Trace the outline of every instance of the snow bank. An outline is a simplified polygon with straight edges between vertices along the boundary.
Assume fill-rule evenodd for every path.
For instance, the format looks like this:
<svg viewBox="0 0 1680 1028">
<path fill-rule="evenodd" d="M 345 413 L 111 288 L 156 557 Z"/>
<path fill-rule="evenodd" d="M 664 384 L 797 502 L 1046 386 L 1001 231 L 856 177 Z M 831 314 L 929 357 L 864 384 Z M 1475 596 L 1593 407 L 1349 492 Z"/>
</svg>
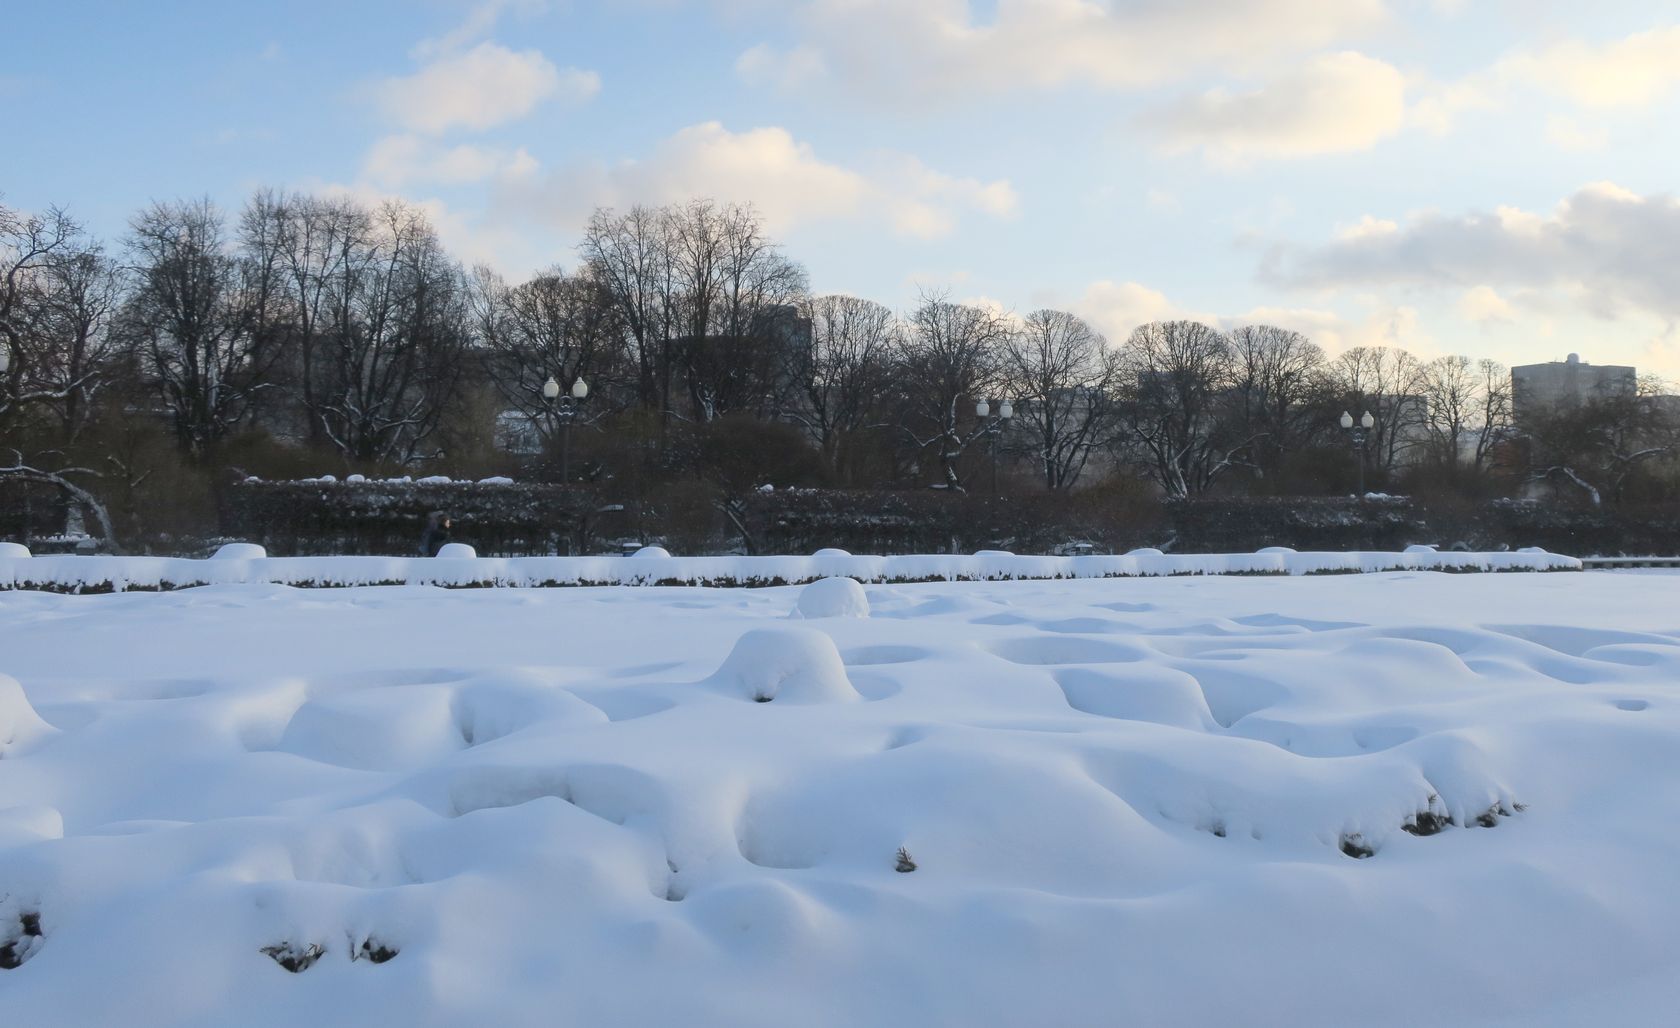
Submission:
<svg viewBox="0 0 1680 1028">
<path fill-rule="evenodd" d="M 825 578 L 809 584 L 802 589 L 791 616 L 808 619 L 829 618 L 865 618 L 869 616 L 869 604 L 861 585 L 852 578 Z"/>
<path fill-rule="evenodd" d="M 1576 558 L 1535 551 L 1484 553 L 1443 553 L 1414 547 L 1405 552 L 1296 552 L 1279 549 L 1252 554 L 1167 554 L 1139 549 L 1125 555 L 1042 556 L 1009 554 L 868 556 L 851 555 L 673 557 L 660 546 L 644 547 L 631 556 L 478 558 L 467 544 L 449 544 L 437 558 L 337 556 L 215 560 L 177 558 L 62 555 L 0 558 L 0 587 L 73 591 L 122 591 L 130 589 L 169 589 L 211 584 L 266 583 L 298 586 L 429 585 L 449 587 L 611 585 L 764 585 L 805 583 L 841 576 L 863 582 L 962 581 L 1221 575 L 1294 575 L 1404 570 L 1469 572 L 1581 570 Z"/>
<path fill-rule="evenodd" d="M 0 560 L 13 559 L 24 559 L 32 557 L 30 550 L 22 544 L 0 541 Z"/>
</svg>

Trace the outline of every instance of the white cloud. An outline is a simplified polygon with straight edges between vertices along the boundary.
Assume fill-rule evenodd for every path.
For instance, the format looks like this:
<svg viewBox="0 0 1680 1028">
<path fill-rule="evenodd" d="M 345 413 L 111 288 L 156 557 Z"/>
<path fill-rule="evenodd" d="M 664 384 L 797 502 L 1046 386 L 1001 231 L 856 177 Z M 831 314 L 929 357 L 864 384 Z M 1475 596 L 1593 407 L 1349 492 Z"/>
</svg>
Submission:
<svg viewBox="0 0 1680 1028">
<path fill-rule="evenodd" d="M 580 226 L 594 207 L 681 202 L 697 197 L 753 203 L 776 235 L 813 222 L 875 217 L 900 236 L 929 239 L 949 234 L 964 216 L 1010 217 L 1019 204 L 1014 189 L 1006 180 L 984 181 L 945 174 L 904 155 L 883 154 L 854 166 L 826 161 L 782 127 L 763 127 L 734 133 L 719 122 L 705 122 L 681 130 L 658 145 L 647 157 L 614 165 L 573 166 L 502 191 L 498 202 L 505 217 L 522 217 L 537 211 L 553 226 L 570 230 Z"/>
<path fill-rule="evenodd" d="M 1228 330 L 1241 325 L 1268 324 L 1300 332 L 1331 355 L 1359 346 L 1398 346 L 1422 355 L 1433 355 L 1439 346 L 1423 329 L 1419 312 L 1415 307 L 1369 299 L 1364 305 L 1367 309 L 1362 316 L 1351 319 L 1333 311 L 1311 308 L 1257 306 L 1240 315 L 1220 319 L 1220 326 Z"/>
<path fill-rule="evenodd" d="M 1356 223 L 1338 228 L 1336 238 L 1342 240 L 1354 240 L 1374 236 L 1386 235 L 1398 232 L 1400 226 L 1395 221 L 1375 218 L 1367 213 Z"/>
<path fill-rule="evenodd" d="M 1102 281 L 1092 283 L 1069 308 L 1103 332 L 1112 344 L 1123 344 L 1135 328 L 1147 322 L 1184 319 L 1202 322 L 1227 331 L 1242 325 L 1270 324 L 1302 333 L 1331 354 L 1359 345 L 1395 345 L 1425 353 L 1433 352 L 1437 345 L 1421 328 L 1417 309 L 1373 299 L 1364 302 L 1365 313 L 1351 319 L 1332 310 L 1262 305 L 1234 315 L 1219 315 L 1186 307 L 1154 288 L 1135 282 Z"/>
<path fill-rule="evenodd" d="M 1080 84 L 1129 89 L 1175 80 L 1203 68 L 1254 68 L 1272 57 L 1318 48 L 1377 27 L 1389 18 L 1385 0 L 1192 0 L 1116 4 L 1082 0 L 996 0 L 995 5 L 956 0 L 807 0 L 794 9 L 802 40 L 792 49 L 814 55 L 803 59 L 879 99 L 902 102 L 908 94 L 953 96 Z M 742 56 L 749 66 L 771 66 L 779 51 L 762 45 Z"/>
<path fill-rule="evenodd" d="M 1431 213 L 1412 218 L 1396 231 L 1338 238 L 1318 247 L 1278 247 L 1268 258 L 1261 277 L 1272 283 L 1296 287 L 1333 289 L 1360 283 L 1472 290 L 1480 286 L 1534 290 L 1538 294 L 1570 298 L 1577 307 L 1602 318 L 1642 312 L 1671 320 L 1680 318 L 1680 201 L 1663 194 L 1642 196 L 1610 182 L 1586 185 L 1545 215 L 1502 206 L 1493 212 L 1453 216 Z"/>
<path fill-rule="evenodd" d="M 821 78 L 827 72 L 826 63 L 820 51 L 812 47 L 800 46 L 783 51 L 764 44 L 759 44 L 743 52 L 735 62 L 735 71 L 744 81 L 754 85 L 770 85 L 782 88 L 793 88 Z"/>
<path fill-rule="evenodd" d="M 417 60 L 427 60 L 456 51 L 489 35 L 504 15 L 510 11 L 526 15 L 539 13 L 547 8 L 547 0 L 477 0 L 469 9 L 463 21 L 439 37 L 423 40 L 411 49 L 410 55 Z"/>
<path fill-rule="evenodd" d="M 1554 114 L 1547 117 L 1546 137 L 1549 142 L 1561 149 L 1572 151 L 1588 151 L 1602 149 L 1609 141 L 1609 131 L 1602 125 L 1584 126 L 1574 118 L 1564 115 Z"/>
<path fill-rule="evenodd" d="M 580 102 L 598 93 L 601 83 L 595 72 L 557 68 L 536 49 L 517 52 L 487 41 L 463 52 L 438 59 L 412 75 L 385 80 L 378 88 L 378 98 L 385 114 L 405 130 L 435 135 L 457 128 L 483 130 L 525 117 L 543 101 L 557 96 Z"/>
<path fill-rule="evenodd" d="M 1413 125 L 1441 134 L 1448 132 L 1465 111 L 1503 109 L 1518 89 L 1529 88 L 1551 93 L 1590 111 L 1648 107 L 1670 96 L 1680 84 L 1680 26 L 1655 28 L 1602 44 L 1571 40 L 1540 49 L 1517 50 L 1480 71 L 1450 83 L 1420 80 L 1413 87 L 1420 94 L 1408 117 Z M 1608 139 L 1603 127 L 1555 112 L 1546 119 L 1546 138 L 1555 145 L 1570 150 L 1600 149 Z"/>
<path fill-rule="evenodd" d="M 1364 150 L 1401 131 L 1406 117 L 1405 78 L 1391 65 L 1354 51 L 1321 55 L 1253 90 L 1238 92 L 1216 89 L 1185 98 L 1146 114 L 1141 122 L 1170 151 L 1200 149 L 1217 162 L 1236 163 L 1254 159 L 1289 158 Z"/>
<path fill-rule="evenodd" d="M 1415 97 L 1407 113 L 1407 124 L 1437 135 L 1444 135 L 1452 131 L 1461 115 L 1467 112 L 1498 110 L 1503 102 L 1500 92 L 1484 75 L 1450 83 L 1443 83 L 1419 77 L 1410 84 Z"/>
<path fill-rule="evenodd" d="M 1491 287 L 1486 285 L 1478 285 L 1465 292 L 1459 301 L 1458 308 L 1460 315 L 1469 321 L 1481 324 L 1492 322 L 1512 322 L 1516 320 L 1515 312 L 1510 303 Z"/>
<path fill-rule="evenodd" d="M 1180 203 L 1176 194 L 1172 191 L 1158 188 L 1149 188 L 1145 195 L 1146 204 L 1153 210 L 1171 213 L 1176 213 L 1180 208 Z"/>
<path fill-rule="evenodd" d="M 1494 71 L 1499 77 L 1520 80 L 1566 96 L 1583 107 L 1598 108 L 1642 106 L 1663 98 L 1680 83 L 1680 25 L 1653 29 L 1600 45 L 1579 41 L 1565 42 L 1534 53 L 1520 54 L 1500 62 Z"/>
<path fill-rule="evenodd" d="M 522 176 L 534 174 L 538 167 L 536 160 L 523 148 L 513 150 L 469 144 L 447 147 L 420 136 L 405 134 L 384 137 L 373 144 L 363 159 L 362 179 L 384 189 L 398 190 L 416 184 L 453 185 L 478 182 L 498 176 Z"/>
<path fill-rule="evenodd" d="M 1103 280 L 1092 283 L 1072 306 L 1072 311 L 1100 330 L 1113 345 L 1123 343 L 1137 326 L 1157 321 L 1186 319 L 1214 323 L 1219 319 L 1210 314 L 1188 310 L 1173 302 L 1162 292 L 1134 281 L 1119 282 Z"/>
</svg>

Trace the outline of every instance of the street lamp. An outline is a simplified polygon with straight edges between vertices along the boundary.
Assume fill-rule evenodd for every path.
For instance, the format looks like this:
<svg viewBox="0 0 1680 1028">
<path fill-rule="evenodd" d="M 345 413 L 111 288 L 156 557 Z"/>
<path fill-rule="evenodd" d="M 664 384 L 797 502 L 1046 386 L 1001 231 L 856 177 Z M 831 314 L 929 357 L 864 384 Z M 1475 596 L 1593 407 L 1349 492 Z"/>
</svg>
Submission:
<svg viewBox="0 0 1680 1028">
<path fill-rule="evenodd" d="M 985 398 L 976 403 L 975 413 L 983 423 L 982 433 L 989 437 L 992 478 L 992 491 L 995 496 L 998 492 L 997 438 L 1005 424 L 1013 417 L 1013 408 L 1011 402 L 1007 399 L 1000 401 L 996 418 L 991 417 L 991 406 Z"/>
<path fill-rule="evenodd" d="M 569 442 L 571 423 L 579 412 L 579 405 L 588 396 L 589 388 L 581 376 L 577 377 L 566 395 L 562 395 L 562 388 L 556 378 L 551 375 L 542 387 L 542 394 L 550 409 L 551 416 L 560 424 L 562 442 L 562 483 L 569 483 Z"/>
<path fill-rule="evenodd" d="M 1359 469 L 1359 494 L 1362 498 L 1365 494 L 1365 473 L 1366 455 L 1365 450 L 1368 431 L 1374 427 L 1375 419 L 1369 411 L 1364 412 L 1357 425 L 1349 412 L 1343 411 L 1340 420 L 1341 426 L 1348 434 L 1356 453 Z"/>
</svg>

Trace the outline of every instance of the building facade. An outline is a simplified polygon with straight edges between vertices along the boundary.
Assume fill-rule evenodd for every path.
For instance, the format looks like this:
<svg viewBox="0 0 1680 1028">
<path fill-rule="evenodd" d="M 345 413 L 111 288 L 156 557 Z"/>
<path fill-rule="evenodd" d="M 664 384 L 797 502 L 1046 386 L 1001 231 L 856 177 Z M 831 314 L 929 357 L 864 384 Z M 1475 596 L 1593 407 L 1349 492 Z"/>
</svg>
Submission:
<svg viewBox="0 0 1680 1028">
<path fill-rule="evenodd" d="M 1572 353 L 1563 361 L 1512 367 L 1511 371 L 1513 413 L 1517 421 L 1561 407 L 1597 400 L 1634 396 L 1637 391 L 1637 370 L 1630 366 L 1588 364 Z"/>
</svg>

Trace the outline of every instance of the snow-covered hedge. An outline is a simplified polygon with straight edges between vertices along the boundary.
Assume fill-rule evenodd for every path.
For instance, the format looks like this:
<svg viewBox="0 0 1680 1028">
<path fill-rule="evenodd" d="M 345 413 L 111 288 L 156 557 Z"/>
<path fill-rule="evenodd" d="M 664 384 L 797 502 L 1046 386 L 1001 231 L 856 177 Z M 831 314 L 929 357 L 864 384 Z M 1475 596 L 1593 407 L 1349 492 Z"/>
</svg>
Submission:
<svg viewBox="0 0 1680 1028">
<path fill-rule="evenodd" d="M 1467 572 L 1580 570 L 1578 559 L 1538 551 L 1491 553 L 1437 552 L 1423 548 L 1407 552 L 1298 552 L 1275 547 L 1263 553 L 1166 555 L 1151 551 L 1112 556 L 1030 556 L 993 552 L 971 555 L 849 556 L 586 557 L 424 558 L 361 556 L 197 559 L 154 557 L 74 556 L 0 557 L 0 588 L 88 592 L 180 588 L 211 584 L 262 583 L 317 587 L 400 584 L 454 587 L 618 585 L 754 586 L 803 583 L 839 576 L 874 582 L 1088 578 L 1189 575 L 1291 575 L 1416 570 Z"/>
<path fill-rule="evenodd" d="M 1178 552 L 1245 552 L 1275 544 L 1313 551 L 1397 551 L 1417 541 L 1470 550 L 1502 550 L 1534 545 L 1569 553 L 1670 553 L 1680 551 L 1680 518 L 1667 508 L 1584 511 L 1511 501 L 1467 503 L 1374 495 L 1364 499 L 1228 497 L 1169 502 L 1101 489 L 1064 494 L 1031 493 L 998 497 L 927 490 L 772 489 L 737 497 L 729 519 L 716 510 L 716 496 L 662 487 L 643 492 L 616 482 L 568 486 L 427 480 L 250 482 L 223 491 L 220 536 L 259 542 L 276 554 L 413 554 L 428 512 L 444 510 L 455 518 L 455 538 L 486 554 L 521 555 L 599 552 L 622 540 L 667 541 L 687 552 L 809 553 L 830 546 L 861 553 L 906 554 L 973 551 L 994 547 L 1023 552 L 1074 552 L 1082 544 L 1109 554 L 1169 541 Z M 1 529 L 0 538 L 24 537 Z"/>
</svg>

